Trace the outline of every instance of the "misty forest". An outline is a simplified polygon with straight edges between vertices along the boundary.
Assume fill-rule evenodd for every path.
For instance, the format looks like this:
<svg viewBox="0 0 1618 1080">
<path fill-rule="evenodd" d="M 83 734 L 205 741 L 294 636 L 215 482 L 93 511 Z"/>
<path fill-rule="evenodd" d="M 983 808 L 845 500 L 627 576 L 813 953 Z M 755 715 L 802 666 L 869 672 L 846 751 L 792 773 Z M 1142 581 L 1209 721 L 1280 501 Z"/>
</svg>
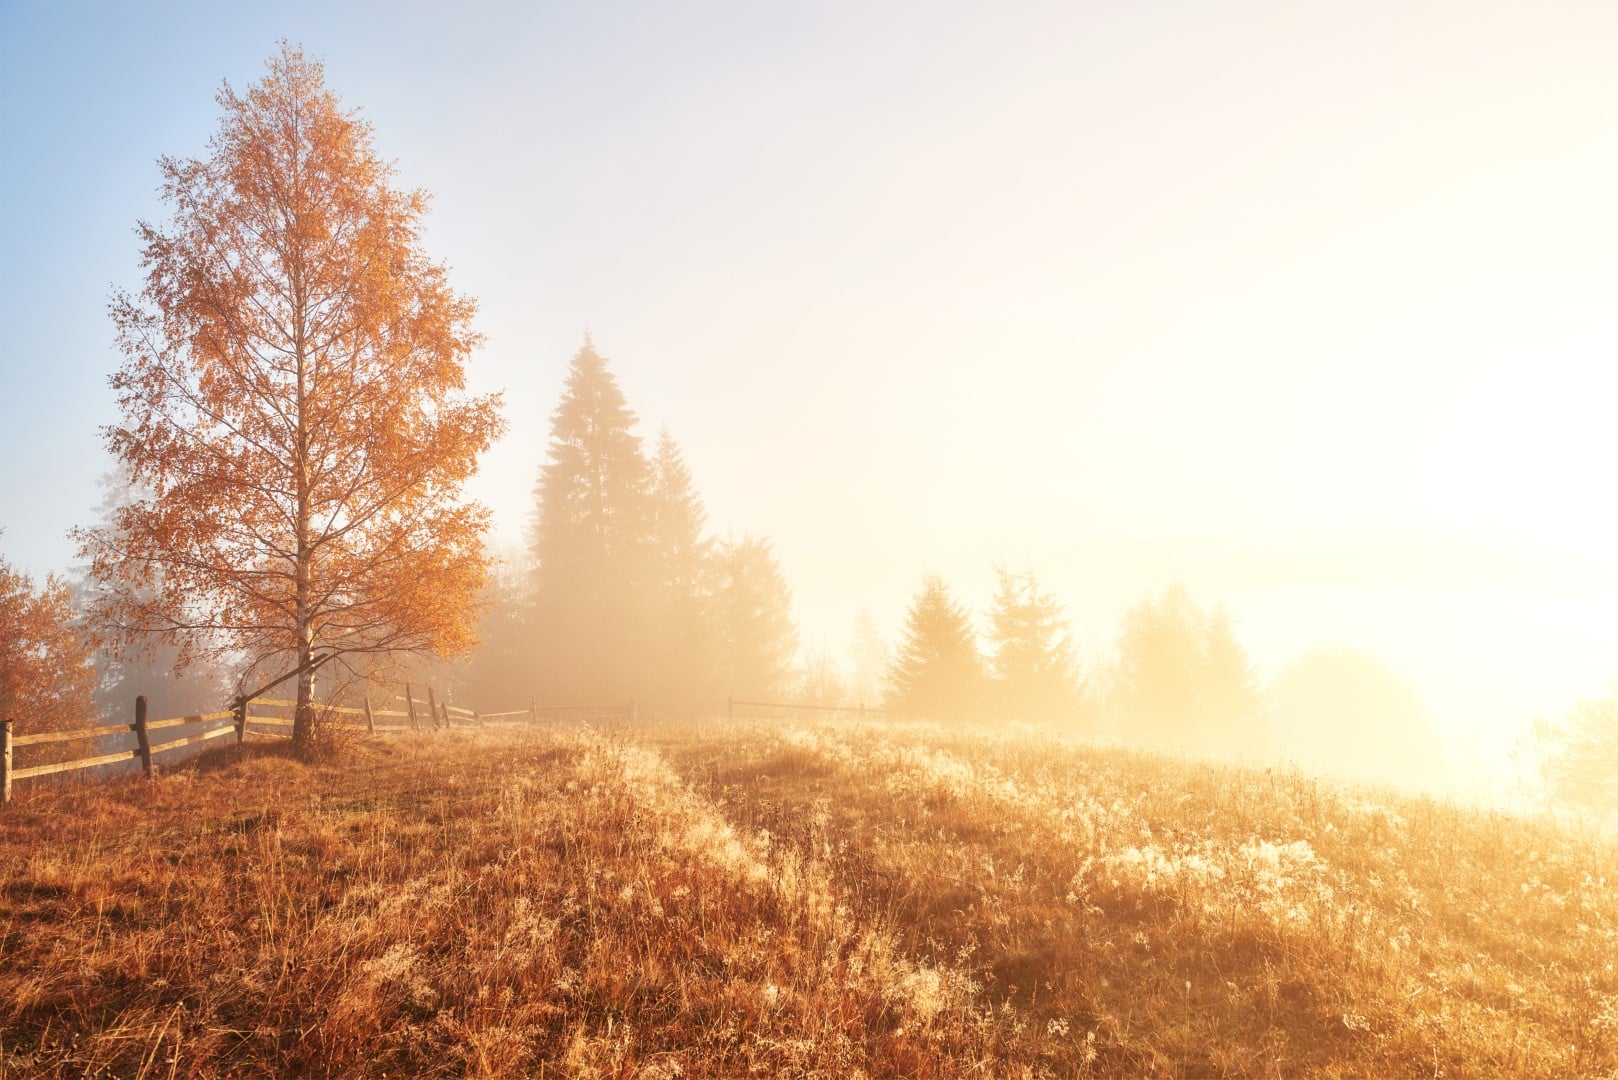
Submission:
<svg viewBox="0 0 1618 1080">
<path fill-rule="evenodd" d="M 1331 598 L 1298 568 L 1327 552 L 1253 547 L 1241 576 L 1204 574 L 1221 539 L 1167 559 L 1172 528 L 1102 545 L 1109 484 L 1169 507 L 1216 482 L 1170 475 L 1122 444 L 1073 464 L 1003 448 L 1089 437 L 1039 399 L 1107 392 L 1079 355 L 1008 391 L 1025 369 L 984 356 L 971 384 L 924 360 L 789 373 L 779 355 L 747 352 L 744 379 L 666 365 L 631 313 L 566 310 L 567 295 L 477 296 L 439 246 L 468 189 L 424 190 L 343 67 L 311 39 L 266 50 L 175 123 L 132 124 L 157 193 L 111 237 L 124 283 L 76 301 L 104 305 L 97 410 L 52 423 L 96 448 L 94 482 L 75 489 L 77 466 L 27 479 L 82 506 L 65 534 L 35 543 L 26 499 L 0 509 L 0 1076 L 1092 1077 L 1115 1076 L 1597 1076 L 1618 1070 L 1618 693 L 1564 679 L 1536 705 L 1472 711 L 1413 661 L 1453 640 L 1356 562 Z M 693 356 L 753 324 L 740 261 L 727 294 L 689 323 Z M 1246 435 L 1172 432 L 1174 404 L 1128 412 L 1126 426 L 1199 459 Z M 860 287 L 813 274 L 790 310 L 808 324 Z M 1386 653 L 1368 634 L 1294 629 L 1388 605 Z M 7 351 L 16 408 L 49 377 L 52 357 Z M 1415 560 L 1436 578 L 1483 590 L 1459 547 Z M 1016 501 L 1033 488 L 1035 507 L 1076 506 L 1079 524 L 1028 525 Z M 1018 404 L 996 425 L 959 424 L 978 396 Z M 930 254 L 926 235 L 875 229 L 870 244 Z M 1207 382 L 1186 408 L 1216 412 L 1240 394 Z M 506 198 L 502 168 L 485 162 L 471 191 Z M 711 256 L 721 267 L 741 242 L 714 217 Z M 987 158 L 958 156 L 951 168 L 989 191 Z M 1313 497 L 1280 481 L 1261 492 L 1278 505 Z M 542 308 L 563 330 L 512 334 Z M 1445 627 L 1512 619 L 1483 605 Z M 1179 184 L 1124 162 L 1130 185 Z M 866 402 L 885 426 L 842 429 Z M 640 281 L 634 258 L 613 256 L 611 274 Z M 1210 493 L 1218 515 L 1241 517 L 1239 499 Z M 1493 682 L 1481 654 L 1452 664 Z M 659 318 L 692 297 L 672 284 Z"/>
</svg>

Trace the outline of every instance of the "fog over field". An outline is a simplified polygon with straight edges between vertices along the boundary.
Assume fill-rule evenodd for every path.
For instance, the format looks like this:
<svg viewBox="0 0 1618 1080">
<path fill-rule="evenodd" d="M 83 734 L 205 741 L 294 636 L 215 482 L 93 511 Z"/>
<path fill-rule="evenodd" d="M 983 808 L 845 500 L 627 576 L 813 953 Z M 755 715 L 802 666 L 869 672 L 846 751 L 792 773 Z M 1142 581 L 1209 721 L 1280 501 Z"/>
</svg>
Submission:
<svg viewBox="0 0 1618 1080">
<path fill-rule="evenodd" d="M 850 4 L 590 8 L 497 4 L 369 10 L 299 3 L 264 12 L 13 4 L 0 9 L 0 199 L 0 318 L 8 329 L 0 420 L 0 549 L 19 571 L 40 577 L 75 565 L 67 530 L 92 520 L 109 462 L 96 431 L 114 420 L 109 293 L 140 286 L 136 220 L 164 221 L 157 157 L 204 154 L 219 85 L 250 86 L 281 39 L 325 63 L 328 86 L 371 122 L 400 183 L 433 193 L 423 239 L 454 287 L 479 301 L 470 390 L 503 393 L 508 428 L 467 488 L 493 511 L 491 544 L 522 557 L 535 511 L 533 490 L 569 362 L 588 333 L 619 382 L 649 449 L 665 425 L 682 450 L 716 538 L 767 537 L 788 585 L 800 644 L 844 660 L 861 610 L 894 642 L 924 573 L 937 573 L 987 633 L 995 564 L 1034 571 L 1070 623 L 1081 674 L 1108 668 L 1126 611 L 1178 583 L 1203 610 L 1223 606 L 1263 688 L 1315 649 L 1350 649 L 1376 659 L 1430 717 L 1447 759 L 1424 778 L 1446 789 L 1503 799 L 1514 782 L 1510 755 L 1538 716 L 1555 722 L 1618 676 L 1618 526 L 1604 482 L 1618 442 L 1607 416 L 1617 280 L 1618 78 L 1609 58 L 1618 12 L 1602 3 L 1536 8 L 1458 2 L 1354 5 Z"/>
<path fill-rule="evenodd" d="M 0 2 L 0 1076 L 961 1077 L 1618 1076 L 1618 504 L 1610 497 L 1618 320 L 1618 6 L 1593 3 L 967 2 L 149 5 Z"/>
</svg>

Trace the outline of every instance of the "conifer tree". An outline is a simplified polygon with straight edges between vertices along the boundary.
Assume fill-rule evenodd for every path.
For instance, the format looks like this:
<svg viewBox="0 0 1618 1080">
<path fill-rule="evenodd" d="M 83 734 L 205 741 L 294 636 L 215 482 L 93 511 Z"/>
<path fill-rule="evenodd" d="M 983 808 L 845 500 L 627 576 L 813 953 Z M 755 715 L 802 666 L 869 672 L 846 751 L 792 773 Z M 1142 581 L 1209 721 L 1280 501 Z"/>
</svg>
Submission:
<svg viewBox="0 0 1618 1080">
<path fill-rule="evenodd" d="M 1257 752 L 1266 749 L 1270 741 L 1270 734 L 1257 675 L 1245 650 L 1236 637 L 1233 622 L 1227 610 L 1222 605 L 1216 606 L 1207 620 L 1205 642 L 1203 708 L 1204 722 L 1222 747 L 1247 752 Z"/>
<path fill-rule="evenodd" d="M 1058 603 L 1041 589 L 1033 571 L 1015 573 L 996 565 L 997 587 L 991 614 L 992 669 L 995 704 L 1005 715 L 1026 720 L 1072 719 L 1080 704 L 1077 666 L 1070 637 Z"/>
<path fill-rule="evenodd" d="M 798 646 L 797 631 L 791 616 L 791 594 L 767 540 L 749 535 L 738 542 L 722 542 L 716 550 L 719 671 L 730 695 L 741 698 L 772 698 L 782 693 L 789 683 Z"/>
<path fill-rule="evenodd" d="M 636 418 L 602 356 L 588 338 L 572 359 L 561 400 L 553 414 L 549 458 L 536 485 L 537 511 L 531 538 L 534 616 L 542 697 L 606 702 L 637 696 L 642 684 L 646 633 L 652 473 L 633 428 Z"/>
<path fill-rule="evenodd" d="M 1126 614 L 1119 639 L 1112 683 L 1112 705 L 1116 720 L 1132 735 L 1150 743 L 1181 749 L 1222 750 L 1258 748 L 1264 729 L 1260 698 L 1248 658 L 1234 634 L 1228 615 L 1220 608 L 1211 615 L 1195 604 L 1185 589 L 1177 585 L 1166 590 L 1158 601 L 1147 599 Z"/>
<path fill-rule="evenodd" d="M 1134 736 L 1150 743 L 1183 743 L 1197 732 L 1198 703 L 1204 652 L 1204 616 L 1183 587 L 1173 585 L 1158 599 L 1147 598 L 1126 613 L 1120 634 L 1112 680 L 1113 708 L 1119 724 Z"/>
<path fill-rule="evenodd" d="M 650 498 L 650 554 L 652 571 L 651 630 L 653 641 L 651 663 L 653 699 L 663 706 L 685 709 L 712 702 L 724 692 L 715 683 L 711 618 L 713 541 L 705 536 L 707 513 L 677 444 L 665 427 L 660 433 L 653 462 Z"/>
<path fill-rule="evenodd" d="M 888 706 L 897 710 L 941 719 L 964 719 L 976 713 L 984 704 L 985 676 L 969 614 L 951 596 L 939 575 L 928 573 L 908 613 L 900 646 L 889 672 Z"/>
</svg>

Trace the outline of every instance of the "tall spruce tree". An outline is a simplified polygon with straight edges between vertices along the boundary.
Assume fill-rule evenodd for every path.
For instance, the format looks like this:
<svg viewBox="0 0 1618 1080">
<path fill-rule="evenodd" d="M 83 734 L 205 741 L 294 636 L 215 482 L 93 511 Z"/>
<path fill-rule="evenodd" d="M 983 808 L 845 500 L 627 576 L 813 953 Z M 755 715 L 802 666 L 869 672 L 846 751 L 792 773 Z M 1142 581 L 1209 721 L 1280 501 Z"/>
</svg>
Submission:
<svg viewBox="0 0 1618 1080">
<path fill-rule="evenodd" d="M 991 613 L 993 696 L 997 708 L 1007 716 L 1025 720 L 1075 719 L 1081 701 L 1077 667 L 1067 623 L 1055 598 L 1042 590 L 1032 570 L 1016 573 L 996 565 L 997 588 Z"/>
<path fill-rule="evenodd" d="M 791 616 L 791 593 L 775 559 L 768 540 L 748 535 L 738 542 L 727 541 L 719 544 L 714 558 L 717 571 L 716 624 L 719 653 L 718 670 L 729 694 L 741 698 L 770 698 L 783 693 L 789 683 L 798 646 L 797 631 Z"/>
<path fill-rule="evenodd" d="M 965 719 L 976 713 L 984 704 L 985 675 L 969 614 L 950 595 L 940 575 L 928 573 L 907 615 L 902 640 L 889 672 L 888 706 L 896 710 L 941 719 Z"/>
<path fill-rule="evenodd" d="M 636 419 L 606 362 L 588 338 L 571 361 L 561 401 L 552 416 L 550 452 L 536 485 L 537 507 L 531 542 L 533 569 L 533 614 L 541 699 L 598 703 L 634 697 L 643 690 L 646 651 L 652 472 L 633 429 Z"/>
<path fill-rule="evenodd" d="M 689 709 L 711 704 L 723 693 L 714 674 L 714 646 L 711 622 L 713 541 L 705 536 L 707 514 L 679 448 L 666 427 L 661 430 L 652 463 L 649 552 L 652 569 L 650 687 L 652 699 L 662 708 Z"/>
</svg>

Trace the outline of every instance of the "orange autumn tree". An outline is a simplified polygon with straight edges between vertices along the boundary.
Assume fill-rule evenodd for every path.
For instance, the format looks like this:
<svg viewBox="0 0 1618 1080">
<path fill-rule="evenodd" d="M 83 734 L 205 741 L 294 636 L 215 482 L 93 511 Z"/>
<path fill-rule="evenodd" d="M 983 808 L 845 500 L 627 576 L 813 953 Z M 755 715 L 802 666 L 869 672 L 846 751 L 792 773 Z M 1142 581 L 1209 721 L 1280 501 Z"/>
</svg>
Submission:
<svg viewBox="0 0 1618 1080">
<path fill-rule="evenodd" d="M 489 513 L 462 494 L 479 456 L 503 430 L 498 397 L 467 394 L 464 365 L 480 339 L 470 326 L 476 303 L 450 289 L 443 267 L 423 254 L 420 231 L 428 195 L 392 188 L 393 169 L 374 152 L 371 127 L 326 89 L 321 65 L 285 45 L 264 79 L 241 96 L 226 85 L 217 97 L 224 114 L 205 159 L 160 159 L 172 220 L 165 229 L 141 223 L 145 285 L 138 295 L 118 293 L 110 306 L 124 363 L 113 378 L 122 420 L 103 431 L 109 448 L 145 493 L 119 509 L 108 527 L 79 534 L 101 592 L 97 614 L 127 644 L 160 639 L 180 646 L 181 664 L 207 653 L 238 658 L 250 673 L 298 670 L 294 742 L 305 748 L 314 733 L 315 668 L 329 657 L 351 676 L 370 675 L 407 656 L 443 659 L 468 652 L 488 562 L 482 541 Z"/>
<path fill-rule="evenodd" d="M 37 589 L 32 579 L 0 557 L 0 720 L 14 721 L 17 735 L 80 728 L 91 725 L 96 677 L 92 662 L 96 642 L 76 617 L 68 584 L 53 576 Z M 34 747 L 48 758 L 55 747 Z"/>
</svg>

